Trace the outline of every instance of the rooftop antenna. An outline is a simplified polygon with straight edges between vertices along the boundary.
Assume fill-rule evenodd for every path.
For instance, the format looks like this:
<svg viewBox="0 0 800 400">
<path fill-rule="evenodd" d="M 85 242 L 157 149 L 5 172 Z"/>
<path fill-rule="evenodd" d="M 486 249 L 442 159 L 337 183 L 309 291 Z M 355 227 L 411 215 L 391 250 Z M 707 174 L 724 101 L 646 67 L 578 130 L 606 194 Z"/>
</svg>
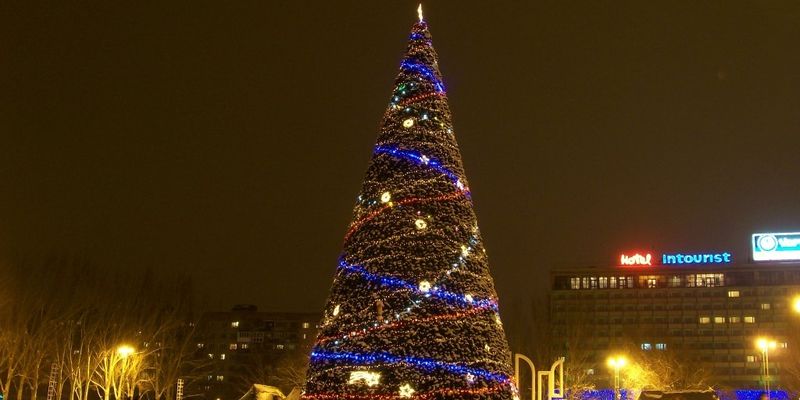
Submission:
<svg viewBox="0 0 800 400">
<path fill-rule="evenodd" d="M 423 22 L 423 16 L 422 7 L 421 3 L 420 3 L 417 10 L 419 19 L 419 22 Z"/>
</svg>

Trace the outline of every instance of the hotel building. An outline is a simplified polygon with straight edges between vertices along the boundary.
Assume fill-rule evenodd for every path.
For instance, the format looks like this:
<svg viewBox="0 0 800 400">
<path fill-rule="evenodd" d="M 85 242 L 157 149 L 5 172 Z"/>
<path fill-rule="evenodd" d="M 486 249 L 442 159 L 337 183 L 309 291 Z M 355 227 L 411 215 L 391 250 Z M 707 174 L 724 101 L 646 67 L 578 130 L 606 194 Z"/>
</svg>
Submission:
<svg viewBox="0 0 800 400">
<path fill-rule="evenodd" d="M 774 341 L 774 349 L 769 349 L 769 370 L 773 389 L 780 387 L 781 359 L 789 354 L 787 346 L 800 346 L 800 316 L 793 308 L 793 301 L 800 293 L 800 262 L 785 262 L 734 263 L 731 254 L 640 254 L 620 255 L 619 266 L 559 269 L 551 271 L 550 314 L 554 337 L 567 339 L 570 329 L 580 329 L 585 335 L 582 340 L 581 351 L 588 351 L 598 387 L 608 387 L 609 378 L 605 360 L 623 346 L 635 346 L 639 358 L 661 351 L 684 355 L 689 354 L 710 374 L 709 383 L 718 388 L 762 388 L 764 383 L 763 352 L 756 345 L 756 337 L 768 337 Z M 570 350 L 565 342 L 564 346 L 568 363 Z"/>
</svg>

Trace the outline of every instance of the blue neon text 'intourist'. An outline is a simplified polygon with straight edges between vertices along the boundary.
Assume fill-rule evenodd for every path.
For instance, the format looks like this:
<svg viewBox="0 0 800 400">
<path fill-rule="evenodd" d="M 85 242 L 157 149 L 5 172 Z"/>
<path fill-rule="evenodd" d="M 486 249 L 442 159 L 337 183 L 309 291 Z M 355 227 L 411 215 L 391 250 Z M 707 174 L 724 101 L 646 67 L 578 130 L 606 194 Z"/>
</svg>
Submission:
<svg viewBox="0 0 800 400">
<path fill-rule="evenodd" d="M 690 254 L 662 254 L 662 265 L 688 264 L 724 264 L 731 263 L 731 254 L 727 252 L 722 253 L 712 253 Z"/>
</svg>

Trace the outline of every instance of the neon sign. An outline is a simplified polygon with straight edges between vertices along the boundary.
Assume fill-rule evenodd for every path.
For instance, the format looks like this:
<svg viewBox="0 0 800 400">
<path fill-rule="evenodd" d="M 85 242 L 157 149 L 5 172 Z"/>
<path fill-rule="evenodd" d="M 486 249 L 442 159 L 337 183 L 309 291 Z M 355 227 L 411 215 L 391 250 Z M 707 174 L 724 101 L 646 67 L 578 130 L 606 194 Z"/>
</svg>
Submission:
<svg viewBox="0 0 800 400">
<path fill-rule="evenodd" d="M 711 253 L 689 254 L 684 254 L 680 253 L 674 254 L 662 254 L 662 265 L 700 264 L 726 264 L 731 263 L 731 254 L 726 252 L 722 253 Z"/>
<path fill-rule="evenodd" d="M 621 254 L 619 260 L 619 265 L 623 266 L 684 265 L 723 264 L 728 264 L 732 262 L 732 254 L 728 252 L 714 253 L 661 253 L 660 259 L 655 253 L 648 253 L 638 252 L 634 254 Z M 790 239 L 786 239 L 786 245 L 792 244 L 796 246 L 797 251 L 795 255 L 800 261 L 800 233 L 797 233 L 795 238 Z"/>
<path fill-rule="evenodd" d="M 623 253 L 620 257 L 620 264 L 624 266 L 652 266 L 652 262 L 653 256 L 649 253 L 642 254 L 636 253 L 636 254 L 629 256 Z"/>
<path fill-rule="evenodd" d="M 754 261 L 777 261 L 800 260 L 800 231 L 793 233 L 760 233 L 752 235 L 752 257 Z"/>
</svg>

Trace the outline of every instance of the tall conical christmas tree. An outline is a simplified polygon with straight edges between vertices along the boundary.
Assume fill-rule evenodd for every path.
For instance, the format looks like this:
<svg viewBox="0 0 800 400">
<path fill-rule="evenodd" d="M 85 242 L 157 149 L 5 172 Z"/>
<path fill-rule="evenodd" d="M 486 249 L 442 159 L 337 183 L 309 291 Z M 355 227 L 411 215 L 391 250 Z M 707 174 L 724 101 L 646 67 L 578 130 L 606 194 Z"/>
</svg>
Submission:
<svg viewBox="0 0 800 400">
<path fill-rule="evenodd" d="M 321 332 L 313 349 L 304 399 L 512 399 L 516 393 L 510 376 L 510 353 L 498 312 L 498 304 L 451 121 L 451 115 L 427 24 L 423 21 L 420 9 L 420 21 L 414 25 L 389 105 L 384 115 L 377 144 L 354 211 L 354 218 L 345 237 L 344 248 L 321 326 Z"/>
</svg>

